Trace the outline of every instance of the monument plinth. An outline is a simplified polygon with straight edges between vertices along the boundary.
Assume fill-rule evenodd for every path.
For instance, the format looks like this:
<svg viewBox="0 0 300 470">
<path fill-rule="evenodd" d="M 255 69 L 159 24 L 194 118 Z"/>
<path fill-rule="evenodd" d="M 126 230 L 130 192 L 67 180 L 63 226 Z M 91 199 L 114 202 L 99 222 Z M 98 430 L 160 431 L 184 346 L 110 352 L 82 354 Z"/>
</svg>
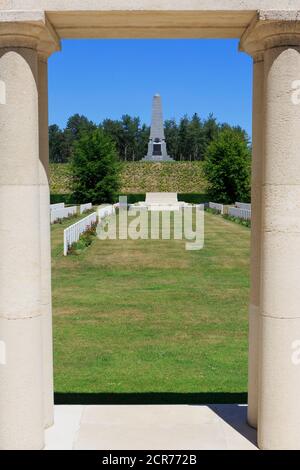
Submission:
<svg viewBox="0 0 300 470">
<path fill-rule="evenodd" d="M 147 155 L 142 159 L 145 161 L 159 162 L 160 161 L 174 161 L 167 153 L 166 142 L 165 138 L 163 122 L 162 103 L 160 95 L 156 94 L 153 98 L 152 111 L 152 118 L 150 136 Z"/>
</svg>

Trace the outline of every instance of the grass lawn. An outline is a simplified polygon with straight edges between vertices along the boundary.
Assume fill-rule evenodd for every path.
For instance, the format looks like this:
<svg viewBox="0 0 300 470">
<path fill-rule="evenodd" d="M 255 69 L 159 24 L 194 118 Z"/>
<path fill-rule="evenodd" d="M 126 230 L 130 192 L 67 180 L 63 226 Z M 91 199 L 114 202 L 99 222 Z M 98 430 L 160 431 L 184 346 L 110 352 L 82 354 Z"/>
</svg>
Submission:
<svg viewBox="0 0 300 470">
<path fill-rule="evenodd" d="M 58 400 L 66 401 L 67 394 L 92 394 L 109 398 L 113 394 L 147 397 L 148 392 L 169 402 L 173 393 L 175 400 L 189 401 L 188 395 L 200 402 L 201 393 L 205 401 L 230 401 L 230 394 L 247 392 L 247 318 L 249 287 L 249 229 L 206 212 L 205 217 L 205 248 L 200 251 L 185 251 L 184 241 L 138 240 L 96 241 L 80 255 L 62 256 L 62 230 L 72 222 L 68 221 L 52 226 L 52 240 L 55 384 Z M 240 395 L 239 401 L 245 400 L 245 395 Z"/>
</svg>

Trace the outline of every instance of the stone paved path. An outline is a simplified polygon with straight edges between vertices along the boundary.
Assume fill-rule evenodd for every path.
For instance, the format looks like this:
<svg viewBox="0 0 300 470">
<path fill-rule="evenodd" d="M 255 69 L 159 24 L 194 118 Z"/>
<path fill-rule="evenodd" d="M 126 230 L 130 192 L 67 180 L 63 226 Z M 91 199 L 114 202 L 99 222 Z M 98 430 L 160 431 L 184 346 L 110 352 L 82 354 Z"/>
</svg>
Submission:
<svg viewBox="0 0 300 470">
<path fill-rule="evenodd" d="M 153 450 L 160 449 L 170 450 L 207 449 L 211 450 L 236 449 L 256 449 L 256 432 L 246 424 L 246 405 L 228 405 L 87 405 L 56 405 L 55 410 L 55 425 L 46 431 L 46 449 L 50 450 L 63 449 L 103 450 L 114 449 L 124 450 L 139 449 Z"/>
</svg>

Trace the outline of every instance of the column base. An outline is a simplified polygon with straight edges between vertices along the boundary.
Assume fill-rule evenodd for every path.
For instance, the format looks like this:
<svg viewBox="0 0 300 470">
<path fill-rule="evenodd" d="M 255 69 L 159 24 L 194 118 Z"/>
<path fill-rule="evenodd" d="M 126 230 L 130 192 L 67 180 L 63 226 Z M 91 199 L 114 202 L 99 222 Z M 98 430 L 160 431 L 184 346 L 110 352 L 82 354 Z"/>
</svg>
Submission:
<svg viewBox="0 0 300 470">
<path fill-rule="evenodd" d="M 249 350 L 248 383 L 248 402 L 247 421 L 250 427 L 257 428 L 258 414 L 258 378 L 259 356 L 258 352 L 259 344 L 259 307 L 250 303 L 249 310 Z"/>
<path fill-rule="evenodd" d="M 43 413 L 42 372 L 42 353 L 41 316 L 15 320 L 0 318 L 0 337 L 2 348 L 0 371 L 0 449 L 7 450 L 39 450 L 44 448 Z"/>
<path fill-rule="evenodd" d="M 292 319 L 287 319 L 261 316 L 261 354 L 258 435 L 258 444 L 260 449 L 267 450 L 300 450 L 300 402 L 299 398 L 300 382 L 300 318 Z"/>
</svg>

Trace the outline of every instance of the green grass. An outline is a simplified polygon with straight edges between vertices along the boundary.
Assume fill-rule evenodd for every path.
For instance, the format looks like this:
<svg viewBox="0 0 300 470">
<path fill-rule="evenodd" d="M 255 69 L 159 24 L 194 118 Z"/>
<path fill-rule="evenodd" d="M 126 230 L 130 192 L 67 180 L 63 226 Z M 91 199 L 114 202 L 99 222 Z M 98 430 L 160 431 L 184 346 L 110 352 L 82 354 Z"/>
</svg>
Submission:
<svg viewBox="0 0 300 470">
<path fill-rule="evenodd" d="M 62 257 L 62 231 L 71 222 L 65 221 L 52 227 L 53 293 L 54 327 L 55 389 L 58 393 L 78 394 L 90 393 L 97 394 L 149 394 L 218 394 L 245 393 L 247 385 L 247 310 L 249 287 L 249 229 L 205 212 L 205 248 L 200 251 L 185 251 L 184 241 L 140 240 L 95 241 L 80 255 Z"/>
</svg>

